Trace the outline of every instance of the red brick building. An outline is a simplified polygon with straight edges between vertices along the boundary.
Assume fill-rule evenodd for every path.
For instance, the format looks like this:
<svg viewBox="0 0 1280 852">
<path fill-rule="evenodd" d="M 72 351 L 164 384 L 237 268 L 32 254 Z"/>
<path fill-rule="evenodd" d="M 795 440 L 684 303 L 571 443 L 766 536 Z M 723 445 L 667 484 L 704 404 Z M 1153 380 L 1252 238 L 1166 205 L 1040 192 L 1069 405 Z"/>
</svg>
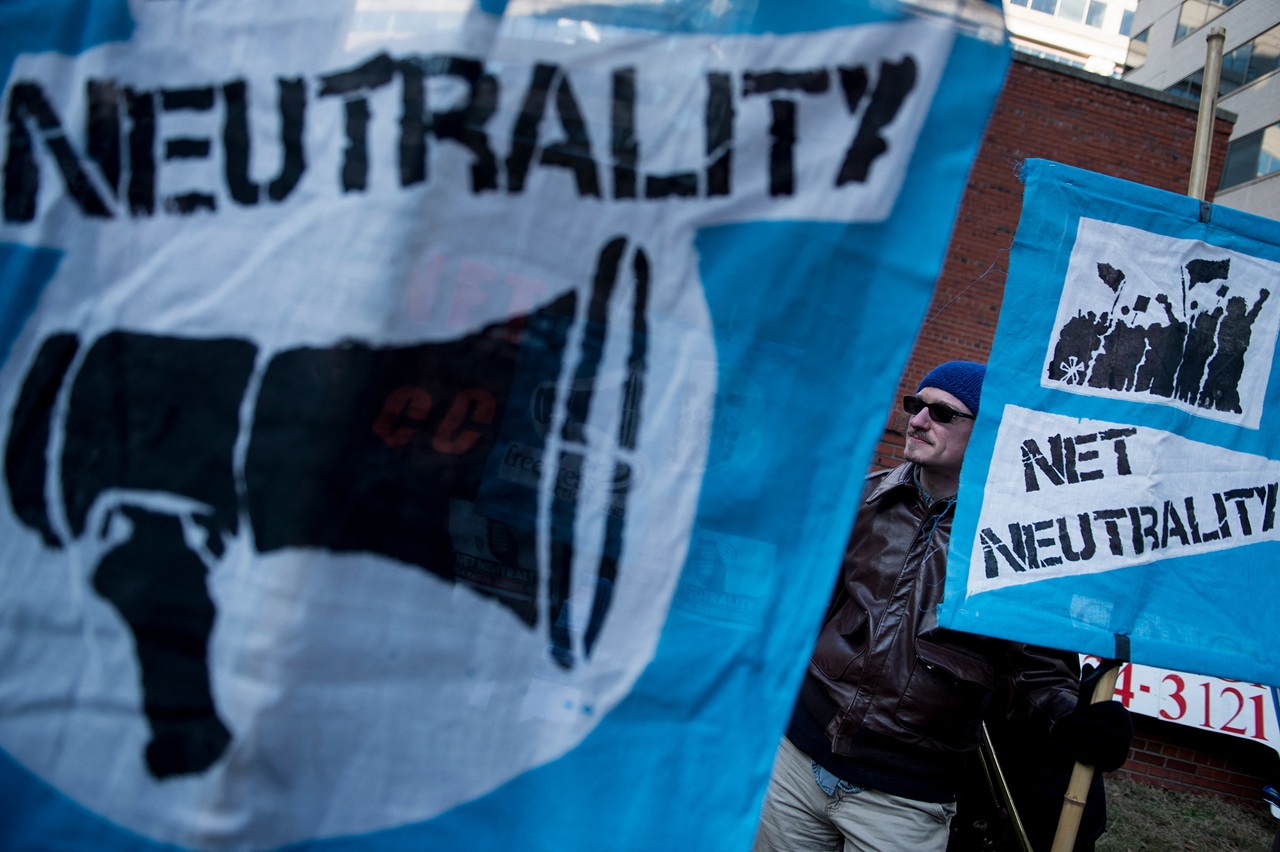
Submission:
<svg viewBox="0 0 1280 852">
<path fill-rule="evenodd" d="M 990 353 L 1003 294 L 1010 251 L 1021 211 L 1022 186 L 1017 175 L 1024 159 L 1043 158 L 1178 193 L 1187 191 L 1197 118 L 1196 103 L 1034 58 L 1016 56 L 985 134 L 958 213 L 944 267 L 899 388 L 899 396 L 913 392 L 920 378 L 937 362 L 958 358 L 986 362 Z M 1261 745 L 1135 715 L 1137 734 L 1129 763 L 1120 771 L 1173 788 L 1207 791 L 1261 805 L 1260 788 L 1265 783 L 1280 784 L 1280 762 L 1275 751 Z M 906 415 L 892 414 L 872 464 L 878 468 L 900 463 Z M 1220 111 L 1215 123 L 1208 187 L 1217 186 L 1234 118 Z"/>
</svg>

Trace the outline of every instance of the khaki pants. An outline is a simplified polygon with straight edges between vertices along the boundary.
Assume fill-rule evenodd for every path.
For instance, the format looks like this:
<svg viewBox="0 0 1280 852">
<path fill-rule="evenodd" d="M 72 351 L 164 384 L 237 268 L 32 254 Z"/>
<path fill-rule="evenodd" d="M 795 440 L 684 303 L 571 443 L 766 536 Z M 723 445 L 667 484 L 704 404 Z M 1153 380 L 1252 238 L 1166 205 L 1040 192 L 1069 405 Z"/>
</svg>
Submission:
<svg viewBox="0 0 1280 852">
<path fill-rule="evenodd" d="M 947 845 L 949 825 L 956 808 L 954 803 L 942 804 L 921 802 L 868 789 L 852 792 L 837 791 L 829 797 L 814 779 L 811 759 L 783 737 L 774 765 L 753 852 L 928 852 L 944 852 Z"/>
</svg>

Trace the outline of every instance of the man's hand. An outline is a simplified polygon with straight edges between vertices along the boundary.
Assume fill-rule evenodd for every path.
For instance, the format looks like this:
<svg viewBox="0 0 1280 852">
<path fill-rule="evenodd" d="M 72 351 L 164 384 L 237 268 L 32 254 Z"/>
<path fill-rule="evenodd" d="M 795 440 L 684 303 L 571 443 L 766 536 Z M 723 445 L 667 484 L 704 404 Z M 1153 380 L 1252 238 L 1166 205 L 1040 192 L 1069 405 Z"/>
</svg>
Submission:
<svg viewBox="0 0 1280 852">
<path fill-rule="evenodd" d="M 1121 767 L 1127 759 L 1133 735 L 1133 728 L 1129 711 L 1118 701 L 1110 700 L 1091 704 L 1083 704 L 1075 711 L 1055 722 L 1052 734 L 1057 743 L 1069 751 L 1078 762 L 1092 766 L 1101 771 L 1113 771 Z"/>
</svg>

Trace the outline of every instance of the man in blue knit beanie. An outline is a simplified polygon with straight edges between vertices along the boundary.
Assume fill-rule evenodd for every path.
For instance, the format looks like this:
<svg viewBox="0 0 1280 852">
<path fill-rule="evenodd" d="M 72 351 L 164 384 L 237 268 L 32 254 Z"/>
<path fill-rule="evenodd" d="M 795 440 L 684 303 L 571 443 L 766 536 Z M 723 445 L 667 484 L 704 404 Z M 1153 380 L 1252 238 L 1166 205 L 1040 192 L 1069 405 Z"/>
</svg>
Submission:
<svg viewBox="0 0 1280 852">
<path fill-rule="evenodd" d="M 1077 709 L 1079 672 L 1078 656 L 939 628 L 935 612 L 942 599 L 948 548 L 960 471 L 979 406 L 985 366 L 967 361 L 950 361 L 931 370 L 901 405 L 909 416 L 905 436 L 906 464 L 868 476 L 840 572 L 839 582 L 814 649 L 787 732 L 777 752 L 754 848 L 755 852 L 795 852 L 799 850 L 944 852 L 969 758 L 979 744 L 982 718 L 996 685 L 1008 685 L 1019 711 L 1043 720 L 1045 728 L 1065 737 L 1082 729 Z M 1091 762 L 1105 771 L 1119 767 L 1127 753 L 1132 732 L 1125 714 L 1113 737 L 1090 736 Z"/>
<path fill-rule="evenodd" d="M 982 385 L 986 369 L 984 365 L 966 361 L 950 361 L 935 367 L 920 382 L 915 396 L 904 398 L 904 410 L 911 416 L 906 429 L 904 453 L 907 460 L 916 464 L 917 483 L 931 500 L 953 497 L 958 489 L 960 469 L 979 406 Z"/>
</svg>

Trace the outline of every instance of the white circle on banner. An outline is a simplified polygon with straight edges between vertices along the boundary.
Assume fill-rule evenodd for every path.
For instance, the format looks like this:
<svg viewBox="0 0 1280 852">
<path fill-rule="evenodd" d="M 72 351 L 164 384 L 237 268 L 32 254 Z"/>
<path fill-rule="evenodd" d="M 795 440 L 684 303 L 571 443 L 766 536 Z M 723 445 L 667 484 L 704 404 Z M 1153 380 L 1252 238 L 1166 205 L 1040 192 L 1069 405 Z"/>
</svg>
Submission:
<svg viewBox="0 0 1280 852">
<path fill-rule="evenodd" d="M 538 222 L 538 204 L 505 203 L 515 236 L 484 233 L 439 214 L 419 217 L 411 234 L 402 208 L 362 203 L 357 216 L 338 199 L 332 208 L 279 222 L 264 237 L 246 215 L 212 229 L 172 218 L 96 226 L 102 245 L 135 243 L 136 252 L 68 252 L 0 374 L 0 404 L 12 412 L 40 346 L 57 334 L 73 334 L 81 345 L 53 405 L 42 506 L 0 509 L 6 581 L 1 596 L 0 658 L 23 661 L 6 669 L 0 694 L 0 746 L 32 772 L 82 806 L 145 838 L 205 850 L 272 848 L 303 840 L 355 834 L 428 820 L 571 751 L 627 695 L 653 655 L 688 550 L 711 427 L 684 417 L 691 396 L 715 393 L 715 351 L 702 288 L 676 285 L 698 278 L 693 249 L 666 238 L 650 248 L 641 225 L 595 211 L 566 225 Z M 263 376 L 282 355 L 305 348 L 444 346 L 497 322 L 524 315 L 571 291 L 578 295 L 577 315 L 555 373 L 540 375 L 533 390 L 554 390 L 551 419 L 542 421 L 543 463 L 535 471 L 537 537 L 520 545 L 538 551 L 534 624 L 491 595 L 377 552 L 289 546 L 264 552 L 247 503 L 253 495 L 244 473 Z M 67 505 L 77 472 L 64 457 L 75 382 L 96 342 L 114 334 L 184 340 L 234 339 L 251 345 L 257 357 L 243 399 L 233 461 L 238 521 L 234 534 L 211 537 L 200 519 L 208 510 L 190 495 L 119 487 L 102 490 L 80 520 Z M 103 561 L 133 535 L 134 508 L 168 520 L 206 570 L 205 585 L 214 613 L 208 648 L 208 689 L 230 741 L 209 768 L 158 777 L 145 756 L 152 737 L 135 634 L 117 606 L 94 589 Z M 562 658 L 554 651 L 549 557 L 557 457 L 579 449 L 586 460 L 578 488 Z M 641 252 L 649 263 L 645 382 L 635 449 L 619 446 L 636 289 L 634 259 Z M 581 379 L 583 327 L 602 248 L 622 234 L 625 247 L 600 365 Z M 633 472 L 611 601 L 588 656 L 585 639 L 606 541 L 614 465 L 623 460 Z M 595 390 L 580 442 L 567 442 L 562 427 L 571 394 L 584 380 Z M 449 523 L 455 532 L 475 529 L 468 504 L 453 500 Z M 45 543 L 29 519 L 32 510 L 48 516 L 57 544 Z M 455 546 L 478 558 L 487 545 L 460 534 Z M 476 281 L 509 299 L 470 299 Z"/>
<path fill-rule="evenodd" d="M 308 548 L 260 549 L 239 481 L 239 526 L 233 535 L 211 536 L 197 519 L 208 514 L 187 495 L 120 489 L 101 491 L 83 522 L 69 523 L 63 486 L 77 488 L 77 469 L 53 467 L 45 490 L 59 545 L 49 546 L 5 504 L 5 601 L 10 628 L 0 633 L 0 659 L 24 659 L 19 668 L 6 667 L 0 710 L 0 744 L 22 764 L 84 807 L 148 838 L 203 849 L 274 847 L 304 839 L 358 833 L 429 819 L 572 750 L 628 692 L 654 653 L 689 542 L 709 435 L 688 433 L 682 414 L 693 389 L 705 391 L 714 362 L 707 321 L 697 334 L 656 321 L 649 328 L 647 377 L 637 449 L 625 453 L 614 440 L 625 382 L 616 380 L 627 334 L 610 334 L 583 447 L 587 461 L 577 499 L 563 646 L 558 661 L 550 616 L 549 517 L 558 454 L 572 447 L 550 430 L 538 492 L 538 535 L 520 543 L 526 554 L 537 550 L 535 623 L 529 624 L 495 596 L 379 553 Z M 215 615 L 209 638 L 209 689 L 230 741 L 209 768 L 158 777 L 146 757 L 151 738 L 137 640 L 117 604 L 95 590 L 105 560 L 132 540 L 131 510 L 140 508 L 169 522 L 206 569 L 205 586 Z M 585 643 L 608 529 L 611 464 L 624 456 L 634 474 L 622 529 L 622 551 L 606 613 L 588 656 Z M 59 313 L 39 315 L 3 373 L 3 394 L 12 409 L 37 346 L 53 333 Z M 466 501 L 452 500 L 449 524 L 457 552 L 475 560 L 489 555 Z M 59 431 L 77 399 L 68 392 L 94 341 L 88 337 L 52 411 L 51 459 L 69 440 Z M 581 344 L 572 337 L 562 376 L 543 376 L 565 402 Z M 79 277 L 74 260 L 50 284 L 50 293 L 73 285 Z M 170 334 L 159 307 L 156 322 L 128 334 Z M 173 582 L 150 567 L 139 582 Z M 252 432 L 252 401 L 241 414 Z M 694 315 L 704 309 L 676 295 Z M 18 706 L 39 706 L 39 713 L 17 713 Z M 262 353 L 256 375 L 272 360 Z"/>
</svg>

